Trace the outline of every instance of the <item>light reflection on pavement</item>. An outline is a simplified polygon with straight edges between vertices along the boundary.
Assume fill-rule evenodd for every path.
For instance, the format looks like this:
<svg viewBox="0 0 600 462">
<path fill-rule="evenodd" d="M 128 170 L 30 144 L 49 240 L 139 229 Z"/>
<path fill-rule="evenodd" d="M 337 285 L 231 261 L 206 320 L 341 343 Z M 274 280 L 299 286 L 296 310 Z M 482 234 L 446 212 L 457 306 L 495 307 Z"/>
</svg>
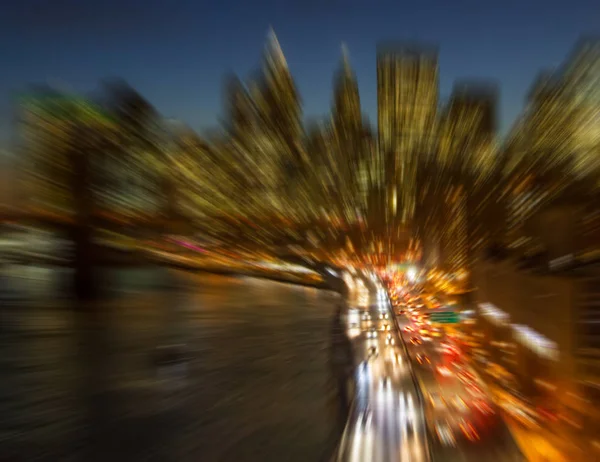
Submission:
<svg viewBox="0 0 600 462">
<path fill-rule="evenodd" d="M 356 373 L 356 398 L 345 432 L 338 460 L 358 462 L 399 461 L 429 461 L 429 457 L 423 412 L 419 404 L 417 391 L 409 370 L 410 364 L 407 360 L 395 327 L 387 296 L 375 289 L 371 294 L 368 307 L 358 307 L 361 335 L 354 337 L 353 342 L 358 366 Z M 365 318 L 365 313 L 369 314 L 370 320 Z"/>
</svg>

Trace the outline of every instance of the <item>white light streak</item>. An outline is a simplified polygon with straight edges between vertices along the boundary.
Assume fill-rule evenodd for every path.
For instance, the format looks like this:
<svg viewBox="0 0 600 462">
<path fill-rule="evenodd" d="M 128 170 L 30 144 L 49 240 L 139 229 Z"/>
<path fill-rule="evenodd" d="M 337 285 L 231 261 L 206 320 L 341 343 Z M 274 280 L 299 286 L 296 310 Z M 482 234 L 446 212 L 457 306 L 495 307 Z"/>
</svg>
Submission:
<svg viewBox="0 0 600 462">
<path fill-rule="evenodd" d="M 558 360 L 559 356 L 558 347 L 556 343 L 547 338 L 525 325 L 512 325 L 516 340 L 519 341 L 540 356 L 553 360 Z"/>
<path fill-rule="evenodd" d="M 501 310 L 494 305 L 490 303 L 483 303 L 479 305 L 480 313 L 489 320 L 496 324 L 502 325 L 506 325 L 510 320 L 510 316 L 505 312 Z"/>
</svg>

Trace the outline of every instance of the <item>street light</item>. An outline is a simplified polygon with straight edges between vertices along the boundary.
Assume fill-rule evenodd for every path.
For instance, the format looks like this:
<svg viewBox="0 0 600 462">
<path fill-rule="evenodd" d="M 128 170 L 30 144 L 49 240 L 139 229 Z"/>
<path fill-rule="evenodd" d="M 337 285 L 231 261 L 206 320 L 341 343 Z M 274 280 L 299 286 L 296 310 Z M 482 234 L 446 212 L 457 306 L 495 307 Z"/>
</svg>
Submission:
<svg viewBox="0 0 600 462">
<path fill-rule="evenodd" d="M 407 269 L 406 275 L 407 279 L 411 282 L 415 282 L 417 278 L 417 270 L 415 267 L 411 267 Z"/>
</svg>

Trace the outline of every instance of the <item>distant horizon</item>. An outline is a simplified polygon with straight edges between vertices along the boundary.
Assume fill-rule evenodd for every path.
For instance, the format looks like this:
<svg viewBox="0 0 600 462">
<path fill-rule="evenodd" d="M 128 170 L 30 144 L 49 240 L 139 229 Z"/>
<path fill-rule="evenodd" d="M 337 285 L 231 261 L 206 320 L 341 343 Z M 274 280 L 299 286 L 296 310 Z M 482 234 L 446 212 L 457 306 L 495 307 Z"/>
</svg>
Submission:
<svg viewBox="0 0 600 462">
<path fill-rule="evenodd" d="M 498 118 L 498 126 L 496 132 L 497 140 L 503 142 L 514 125 L 519 119 L 526 107 L 526 98 L 523 99 L 522 107 L 508 126 L 503 126 L 501 118 L 502 94 L 502 83 L 496 78 L 460 76 L 450 83 L 449 91 L 441 93 L 441 80 L 438 74 L 438 110 L 442 110 L 449 102 L 456 87 L 464 85 L 495 90 L 497 99 L 496 111 Z M 74 98 L 93 99 L 93 94 L 105 80 L 115 78 L 114 76 L 105 76 L 98 78 L 95 86 L 83 91 L 78 91 L 73 88 L 69 88 L 68 82 L 43 82 L 29 83 L 18 91 L 14 91 L 11 96 L 13 101 L 20 95 L 26 95 L 30 92 L 25 89 L 29 87 L 33 92 L 37 89 L 45 87 Z M 162 119 L 180 122 L 189 127 L 201 137 L 206 137 L 223 128 L 223 117 L 220 111 L 216 115 L 213 123 L 196 127 L 176 116 L 165 114 L 156 106 L 148 95 L 140 93 L 157 110 Z M 376 59 L 381 49 L 386 47 L 409 46 L 418 49 L 435 50 L 438 67 L 441 74 L 440 57 L 443 53 L 443 47 L 430 42 L 418 42 L 414 40 L 401 40 L 386 39 L 377 41 L 374 53 Z M 340 54 L 331 74 L 331 100 L 334 92 L 333 84 L 336 73 L 340 68 L 344 49 L 348 53 L 350 65 L 359 85 L 359 96 L 361 100 L 361 113 L 363 118 L 376 133 L 378 132 L 377 113 L 369 114 L 365 112 L 356 70 L 352 64 L 352 52 L 347 49 L 343 39 L 340 43 Z M 302 109 L 302 122 L 305 129 L 309 123 L 326 121 L 331 116 L 331 106 L 328 112 L 317 114 L 307 114 L 304 109 L 303 96 L 299 89 L 293 70 L 288 66 L 295 85 L 298 90 Z M 541 66 L 527 88 L 526 93 L 530 90 L 539 75 L 548 71 L 554 72 L 558 71 L 581 40 L 592 34 L 581 34 L 579 38 L 574 42 L 569 52 L 561 63 L 554 66 Z M 267 38 L 267 32 L 259 59 L 254 69 L 245 77 L 238 74 L 234 74 L 248 90 L 248 84 L 254 82 L 258 73 L 262 72 L 262 60 Z M 12 155 L 10 146 L 5 146 L 0 138 L 0 159 L 4 153 Z M 219 90 L 222 95 L 225 87 L 223 81 L 231 72 L 224 72 L 219 86 Z M 139 90 L 124 78 L 123 80 L 137 91 Z M 284 47 L 282 46 L 283 55 L 289 63 Z"/>
<path fill-rule="evenodd" d="M 449 102 L 456 87 L 463 85 L 492 89 L 496 89 L 497 103 L 498 127 L 496 134 L 499 141 L 504 141 L 507 136 L 526 108 L 526 96 L 523 100 L 521 109 L 515 116 L 508 126 L 503 126 L 501 119 L 502 83 L 496 78 L 460 76 L 450 83 L 449 91 L 438 94 L 438 110 L 443 109 Z M 12 93 L 12 101 L 21 94 L 28 95 L 27 87 L 34 89 L 45 87 L 70 96 L 93 99 L 93 94 L 100 86 L 103 81 L 114 77 L 103 76 L 97 80 L 96 86 L 84 91 L 77 91 L 69 87 L 68 82 L 43 82 L 29 83 L 19 90 Z M 430 42 L 419 42 L 412 40 L 401 40 L 385 39 L 377 42 L 374 54 L 376 58 L 384 47 L 400 47 L 409 46 L 419 50 L 434 50 L 441 74 L 440 56 L 443 52 L 443 47 Z M 219 112 L 212 124 L 194 127 L 184 120 L 176 116 L 164 114 L 146 94 L 139 93 L 153 105 L 164 119 L 182 122 L 201 136 L 207 136 L 223 127 L 223 118 Z M 597 37 L 600 41 L 600 36 L 583 33 L 573 44 L 570 50 L 559 64 L 551 66 L 542 66 L 534 76 L 526 90 L 526 94 L 535 83 L 537 78 L 545 72 L 558 72 L 565 63 L 582 40 L 591 37 Z M 256 79 L 257 73 L 262 71 L 262 55 L 265 47 L 263 46 L 260 57 L 255 70 L 245 77 L 234 73 L 246 88 Z M 303 126 L 316 121 L 321 122 L 330 116 L 331 111 L 318 114 L 307 114 L 302 103 Z M 361 99 L 361 112 L 363 120 L 367 120 L 371 128 L 378 132 L 377 113 L 369 114 L 362 110 L 364 106 Z M 340 41 L 340 54 L 331 76 L 331 95 L 333 98 L 335 72 L 339 69 L 343 55 L 343 51 L 346 47 L 344 41 Z M 4 151 L 10 152 L 10 146 L 4 147 L 0 139 L 0 154 Z M 347 50 L 352 71 L 356 74 L 356 70 L 352 65 L 351 50 Z M 297 88 L 298 86 L 293 71 L 290 67 L 290 72 Z M 225 83 L 220 82 L 219 91 L 223 93 Z M 230 73 L 224 73 L 222 80 L 226 78 Z M 438 79 L 438 91 L 442 87 Z M 301 102 L 303 95 L 299 90 L 299 95 Z M 282 46 L 282 50 L 287 61 L 285 50 Z M 267 34 L 265 34 L 265 45 L 267 41 Z M 126 83 L 131 84 L 125 78 Z M 132 86 L 137 92 L 136 87 Z"/>
<path fill-rule="evenodd" d="M 579 39 L 596 30 L 600 5 L 590 0 L 574 0 L 567 5 L 554 0 L 481 5 L 475 2 L 457 5 L 438 0 L 431 0 L 428 5 L 409 4 L 401 5 L 391 0 L 380 0 L 377 5 L 355 1 L 342 4 L 335 2 L 292 2 L 285 7 L 270 0 L 259 0 L 251 5 L 237 0 L 225 0 L 211 7 L 182 1 L 167 5 L 159 0 L 148 0 L 142 4 L 134 0 L 106 0 L 100 3 L 63 0 L 60 7 L 24 0 L 6 6 L 0 21 L 0 37 L 10 46 L 2 55 L 5 72 L 0 88 L 0 147 L 11 150 L 13 119 L 12 97 L 36 82 L 59 83 L 81 94 L 91 93 L 106 76 L 120 76 L 146 98 L 164 117 L 180 120 L 201 135 L 219 129 L 223 114 L 223 77 L 232 72 L 246 83 L 260 66 L 268 29 L 271 25 L 276 32 L 303 103 L 303 121 L 328 118 L 333 95 L 332 81 L 342 55 L 341 44 L 346 45 L 358 83 L 362 111 L 374 129 L 377 125 L 376 68 L 377 45 L 387 42 L 432 45 L 438 50 L 440 103 L 447 101 L 456 82 L 465 78 L 494 82 L 499 88 L 498 139 L 502 141 L 525 107 L 525 95 L 541 70 L 560 67 Z"/>
</svg>

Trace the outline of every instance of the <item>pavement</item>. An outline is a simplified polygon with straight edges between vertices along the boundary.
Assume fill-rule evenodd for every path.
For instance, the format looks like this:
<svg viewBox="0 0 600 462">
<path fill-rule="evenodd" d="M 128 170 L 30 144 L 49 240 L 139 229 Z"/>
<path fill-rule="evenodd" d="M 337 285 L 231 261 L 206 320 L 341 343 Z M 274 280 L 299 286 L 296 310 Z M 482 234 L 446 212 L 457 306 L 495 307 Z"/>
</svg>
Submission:
<svg viewBox="0 0 600 462">
<path fill-rule="evenodd" d="M 526 420 L 516 418 L 514 414 L 516 408 L 513 407 L 510 413 L 511 406 L 506 405 L 511 399 L 507 399 L 510 395 L 501 388 L 493 384 L 489 384 L 490 389 L 493 390 L 495 396 L 499 397 L 505 405 L 503 411 L 504 418 L 519 445 L 529 461 L 550 461 L 563 462 L 597 460 L 598 455 L 592 447 L 586 451 L 579 438 L 571 432 L 561 431 L 557 432 L 552 423 L 541 420 L 530 419 Z"/>
<path fill-rule="evenodd" d="M 429 461 L 430 457 L 424 414 L 410 369 L 411 365 L 395 323 L 387 295 L 383 289 L 375 287 L 371 290 L 365 289 L 356 295 L 356 304 L 350 307 L 348 318 L 349 334 L 352 340 L 356 363 L 356 395 L 336 460 L 360 462 Z"/>
</svg>

